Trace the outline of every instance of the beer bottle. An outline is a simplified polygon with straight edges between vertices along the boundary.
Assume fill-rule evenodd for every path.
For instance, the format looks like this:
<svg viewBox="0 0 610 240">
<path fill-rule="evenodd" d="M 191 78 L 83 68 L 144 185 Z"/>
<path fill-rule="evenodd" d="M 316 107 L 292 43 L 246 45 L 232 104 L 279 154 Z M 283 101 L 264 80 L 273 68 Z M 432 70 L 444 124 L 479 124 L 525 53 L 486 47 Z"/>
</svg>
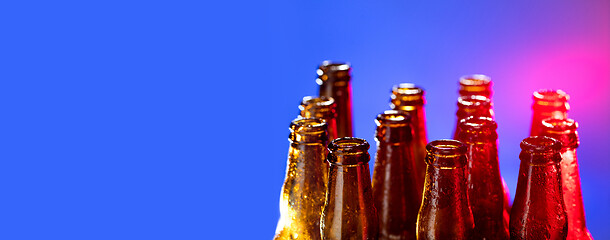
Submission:
<svg viewBox="0 0 610 240">
<path fill-rule="evenodd" d="M 328 131 L 328 136 L 331 141 L 337 138 L 336 113 L 336 105 L 333 98 L 329 97 L 317 97 L 307 96 L 303 98 L 303 99 L 299 107 L 300 111 L 300 116 L 304 118 L 320 118 L 325 120 L 327 125 Z"/>
<path fill-rule="evenodd" d="M 568 217 L 568 240 L 573 240 L 592 239 L 592 238 L 586 226 L 584 208 L 580 184 L 580 180 L 577 156 L 576 151 L 579 145 L 579 140 L 577 132 L 578 123 L 571 119 L 560 119 L 551 118 L 543 120 L 541 135 L 550 137 L 560 141 L 563 145 L 560 151 L 562 158 L 561 165 L 563 197 Z"/>
<path fill-rule="evenodd" d="M 472 75 L 462 76 L 459 81 L 460 86 L 459 89 L 459 95 L 462 96 L 480 95 L 491 99 L 492 93 L 491 87 L 492 85 L 491 78 L 485 75 L 479 74 L 474 74 Z"/>
<path fill-rule="evenodd" d="M 351 74 L 350 76 L 351 69 L 350 65 L 346 63 L 336 63 L 325 61 L 319 66 L 317 73 L 318 77 L 315 82 L 319 85 L 319 95 L 322 97 L 331 97 L 335 100 L 337 117 L 336 120 L 338 137 L 352 137 L 352 111 L 351 88 Z"/>
<path fill-rule="evenodd" d="M 327 141 L 327 126 L 323 119 L 302 118 L 298 118 L 291 122 L 289 138 L 290 144 L 285 181 L 282 188 L 282 192 L 280 202 L 280 211 L 281 215 L 276 230 L 275 239 L 320 239 L 319 222 L 323 205 L 324 205 L 327 176 L 327 164 L 324 163 L 324 156 L 326 152 L 325 145 Z"/>
<path fill-rule="evenodd" d="M 425 164 L 427 138 L 426 123 L 424 104 L 425 106 L 424 90 L 410 83 L 402 83 L 393 87 L 390 104 L 391 109 L 396 110 L 402 110 L 411 115 L 411 121 L 413 129 L 413 140 L 411 143 L 415 164 L 417 176 L 417 180 L 423 188 L 424 179 L 426 172 L 426 162 Z"/>
<path fill-rule="evenodd" d="M 566 239 L 568 228 L 568 221 L 562 193 L 561 170 L 560 166 L 561 158 L 560 153 L 561 143 L 553 138 L 538 136 L 525 138 L 520 144 L 521 150 L 519 157 L 521 161 L 515 199 L 511 210 L 510 223 L 510 240 L 525 239 Z"/>
<path fill-rule="evenodd" d="M 498 136 L 496 132 L 497 126 L 496 122 L 492 119 L 488 117 L 470 117 L 461 121 L 459 127 L 459 134 L 457 139 L 467 146 L 468 172 L 468 194 L 475 225 L 475 239 L 509 239 L 508 226 L 508 219 L 505 218 L 504 211 L 505 194 L 499 167 L 497 147 L 497 140 Z"/>
<path fill-rule="evenodd" d="M 426 160 L 427 166 L 423 200 L 422 201 L 417 222 L 417 240 L 432 239 L 472 239 L 474 236 L 474 227 L 473 216 L 469 205 L 466 175 L 466 169 L 467 159 L 465 154 L 467 149 L 465 145 L 458 141 L 454 140 L 437 140 L 429 143 L 426 148 L 427 152 Z"/>
<path fill-rule="evenodd" d="M 457 122 L 455 126 L 454 135 L 454 139 L 457 139 L 459 128 L 460 121 L 467 118 L 471 116 L 484 117 L 494 118 L 494 113 L 492 108 L 492 104 L 491 100 L 487 97 L 479 95 L 471 95 L 467 96 L 463 96 L 458 98 L 458 109 L 456 113 Z"/>
<path fill-rule="evenodd" d="M 416 228 L 417 216 L 421 202 L 421 187 L 417 183 L 413 154 L 410 142 L 414 139 L 409 115 L 399 110 L 387 110 L 383 114 L 379 114 L 375 120 L 377 126 L 376 133 L 377 150 L 373 176 L 373 195 L 379 218 L 379 239 L 416 239 Z"/>
<path fill-rule="evenodd" d="M 377 239 L 378 235 L 378 219 L 373 200 L 368 162 L 371 159 L 368 153 L 369 145 L 364 139 L 346 137 L 333 140 L 328 146 L 329 153 L 327 159 L 330 164 L 330 173 L 324 208 L 320 221 L 320 228 L 322 239 L 330 239 L 334 240 L 343 239 L 357 239 L 362 240 Z"/>
<path fill-rule="evenodd" d="M 542 120 L 549 118 L 556 118 L 563 119 L 567 118 L 567 112 L 569 111 L 570 107 L 568 103 L 569 97 L 570 96 L 561 90 L 540 90 L 533 93 L 534 102 L 532 107 L 533 113 L 530 136 L 535 136 L 539 135 L 542 127 Z"/>
</svg>

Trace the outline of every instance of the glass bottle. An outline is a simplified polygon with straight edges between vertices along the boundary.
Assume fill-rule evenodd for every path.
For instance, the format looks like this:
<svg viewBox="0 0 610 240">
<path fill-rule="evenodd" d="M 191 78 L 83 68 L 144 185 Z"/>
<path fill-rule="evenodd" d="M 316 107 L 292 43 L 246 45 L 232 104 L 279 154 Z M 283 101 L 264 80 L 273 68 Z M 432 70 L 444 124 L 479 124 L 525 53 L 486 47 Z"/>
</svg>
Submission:
<svg viewBox="0 0 610 240">
<path fill-rule="evenodd" d="M 426 157 L 427 169 L 422 203 L 419 212 L 417 224 L 417 240 L 430 239 L 472 239 L 474 236 L 474 222 L 468 198 L 468 193 L 466 175 L 466 169 L 467 159 L 465 154 L 467 149 L 465 145 L 458 141 L 454 140 L 437 140 L 429 143 L 426 148 L 428 153 Z"/>
<path fill-rule="evenodd" d="M 542 125 L 542 120 L 549 118 L 556 118 L 563 119 L 567 118 L 567 112 L 569 111 L 570 107 L 568 103 L 569 98 L 568 94 L 561 90 L 540 90 L 533 93 L 534 102 L 532 107 L 533 113 L 530 136 L 534 136 L 539 135 Z"/>
<path fill-rule="evenodd" d="M 350 76 L 351 69 L 350 65 L 346 63 L 335 63 L 328 61 L 324 61 L 319 67 L 317 71 L 318 79 L 317 77 L 316 82 L 319 86 L 319 96 L 324 97 L 330 97 L 334 98 L 336 105 L 336 110 L 337 116 L 336 120 L 338 137 L 352 137 L 352 118 L 351 81 L 351 74 Z"/>
<path fill-rule="evenodd" d="M 323 119 L 301 118 L 297 118 L 291 122 L 289 138 L 290 144 L 285 181 L 282 188 L 282 192 L 280 200 L 280 211 L 281 215 L 276 230 L 276 234 L 274 239 L 320 239 L 320 228 L 319 221 L 324 203 L 327 180 L 327 165 L 324 161 L 326 151 L 325 147 L 327 140 L 327 126 Z"/>
<path fill-rule="evenodd" d="M 414 135 L 413 136 L 412 147 L 415 164 L 417 175 L 417 180 L 423 188 L 424 179 L 426 172 L 426 164 L 425 160 L 426 154 L 426 145 L 428 142 L 427 138 L 426 121 L 424 105 L 425 105 L 424 90 L 410 83 L 402 83 L 393 87 L 390 103 L 391 109 L 404 111 L 411 115 L 411 121 Z"/>
<path fill-rule="evenodd" d="M 336 105 L 334 99 L 330 97 L 319 97 L 305 96 L 299 106 L 300 116 L 304 118 L 320 118 L 325 120 L 327 124 L 328 134 L 329 140 L 333 140 L 337 138 L 336 113 Z"/>
<path fill-rule="evenodd" d="M 578 125 L 573 119 L 560 119 L 550 118 L 542 121 L 542 128 L 541 135 L 553 138 L 560 141 L 562 145 L 560 152 L 562 158 L 561 165 L 563 197 L 566 208 L 568 219 L 568 233 L 567 240 L 593 239 L 586 226 L 585 215 L 581 189 L 579 170 L 576 150 L 579 145 L 579 140 L 577 131 Z"/>
<path fill-rule="evenodd" d="M 462 76 L 459 81 L 460 86 L 459 87 L 459 95 L 462 96 L 480 95 L 491 99 L 492 93 L 491 87 L 492 83 L 491 78 L 485 75 L 481 74 L 474 74 L 470 75 Z"/>
<path fill-rule="evenodd" d="M 411 117 L 406 113 L 399 110 L 386 110 L 383 114 L 379 114 L 375 120 L 377 126 L 376 133 L 377 150 L 373 176 L 373 195 L 379 218 L 379 239 L 416 239 L 416 227 L 417 217 L 421 200 L 421 188 L 417 181 L 411 143 L 413 139 L 413 132 L 411 126 Z"/>
<path fill-rule="evenodd" d="M 458 109 L 456 113 L 457 122 L 455 126 L 454 135 L 454 139 L 457 139 L 459 128 L 460 121 L 467 118 L 471 116 L 484 117 L 494 118 L 494 114 L 491 100 L 487 97 L 479 95 L 471 95 L 467 96 L 462 96 L 458 98 L 458 104 L 457 102 Z"/>
<path fill-rule="evenodd" d="M 561 158 L 560 153 L 561 143 L 553 138 L 538 136 L 525 138 L 520 144 L 521 150 L 519 157 L 521 161 L 517 187 L 515 198 L 511 211 L 510 222 L 510 240 L 523 239 L 566 239 L 568 228 L 568 221 L 562 193 L 561 170 L 560 166 Z"/>
<path fill-rule="evenodd" d="M 470 117 L 461 121 L 459 126 L 460 131 L 457 139 L 467 146 L 468 172 L 468 194 L 475 225 L 475 239 L 509 239 L 508 224 L 508 219 L 504 215 L 505 210 L 504 206 L 505 198 L 503 183 L 499 168 L 497 145 L 497 140 L 498 136 L 496 132 L 497 126 L 496 122 L 492 119 L 488 117 Z"/>
<path fill-rule="evenodd" d="M 361 240 L 370 239 L 377 239 L 378 235 L 378 217 L 373 201 L 369 167 L 368 162 L 371 156 L 368 154 L 369 144 L 363 139 L 346 137 L 333 140 L 328 146 L 329 153 L 327 159 L 330 164 L 330 173 L 324 208 L 320 221 L 320 228 L 322 239 L 357 239 Z"/>
</svg>

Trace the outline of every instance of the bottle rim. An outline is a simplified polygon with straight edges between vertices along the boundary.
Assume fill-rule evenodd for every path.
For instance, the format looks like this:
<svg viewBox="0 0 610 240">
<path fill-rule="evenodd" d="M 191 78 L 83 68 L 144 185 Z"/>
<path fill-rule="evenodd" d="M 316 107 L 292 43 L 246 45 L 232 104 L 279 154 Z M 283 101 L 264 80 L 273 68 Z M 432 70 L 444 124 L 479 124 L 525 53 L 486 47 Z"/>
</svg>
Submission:
<svg viewBox="0 0 610 240">
<path fill-rule="evenodd" d="M 352 137 L 343 137 L 332 140 L 328 145 L 328 148 L 331 153 L 335 153 L 349 155 L 353 155 L 367 153 L 370 146 L 368 142 L 364 139 Z"/>
<path fill-rule="evenodd" d="M 486 107 L 490 107 L 492 106 L 491 99 L 485 96 L 481 95 L 470 95 L 468 96 L 462 96 L 458 97 L 458 99 L 457 104 L 459 108 L 467 108 Z"/>
<path fill-rule="evenodd" d="M 292 121 L 289 128 L 290 128 L 291 132 L 300 133 L 298 134 L 305 133 L 318 133 L 326 131 L 327 125 L 326 121 L 324 119 L 318 118 L 306 118 L 298 117 Z"/>
<path fill-rule="evenodd" d="M 488 117 L 475 116 L 471 116 L 469 117 L 461 120 L 459 126 L 460 129 L 465 130 L 494 130 L 494 132 L 497 128 L 497 124 L 492 118 Z"/>
<path fill-rule="evenodd" d="M 396 127 L 407 126 L 410 124 L 411 120 L 411 115 L 406 112 L 407 111 L 399 110 L 387 110 L 382 113 L 377 115 L 375 122 L 377 126 L 381 126 L 384 125 L 392 127 Z"/>
<path fill-rule="evenodd" d="M 562 90 L 558 89 L 557 90 L 549 89 L 543 89 L 536 91 L 533 93 L 533 97 L 536 103 L 537 102 L 542 102 L 543 106 L 545 102 L 566 102 L 568 101 L 570 97 L 567 93 Z"/>
<path fill-rule="evenodd" d="M 466 153 L 467 149 L 466 145 L 461 142 L 456 140 L 446 139 L 442 139 L 440 140 L 436 140 L 431 142 L 427 144 L 426 149 L 428 153 L 437 156 L 442 156 L 446 157 L 462 155 Z"/>
<path fill-rule="evenodd" d="M 534 153 L 544 153 L 556 151 L 560 150 L 562 146 L 561 142 L 553 138 L 544 136 L 533 136 L 524 139 L 520 145 L 522 151 L 526 151 Z"/>
<path fill-rule="evenodd" d="M 482 74 L 472 74 L 470 75 L 465 75 L 461 77 L 460 78 L 459 82 L 461 86 L 469 87 L 476 86 L 482 86 L 486 88 L 482 88 L 479 90 L 486 90 L 487 88 L 491 83 L 491 79 L 489 76 Z M 475 90 L 477 89 L 472 89 Z"/>
</svg>

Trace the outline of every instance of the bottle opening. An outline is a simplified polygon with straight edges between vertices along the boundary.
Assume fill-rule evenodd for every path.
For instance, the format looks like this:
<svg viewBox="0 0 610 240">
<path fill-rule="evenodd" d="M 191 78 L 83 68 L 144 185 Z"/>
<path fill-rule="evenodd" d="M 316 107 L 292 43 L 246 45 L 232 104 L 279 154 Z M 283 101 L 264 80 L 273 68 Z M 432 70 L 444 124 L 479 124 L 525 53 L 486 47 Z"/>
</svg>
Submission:
<svg viewBox="0 0 610 240">
<path fill-rule="evenodd" d="M 328 146 L 329 152 L 327 159 L 328 162 L 335 165 L 354 165 L 366 163 L 370 160 L 370 156 L 368 153 L 369 145 L 367 141 L 363 139 L 350 137 L 344 137 L 333 140 Z"/>
<path fill-rule="evenodd" d="M 534 108 L 546 107 L 557 108 L 561 109 L 565 111 L 569 110 L 568 99 L 569 101 L 569 95 L 561 90 L 553 90 L 543 89 L 545 90 L 540 90 L 533 93 L 534 105 L 533 103 Z"/>
<path fill-rule="evenodd" d="M 408 95 L 423 96 L 424 92 L 425 91 L 421 88 L 411 83 L 403 83 L 393 86 L 392 93 L 396 95 Z"/>
<path fill-rule="evenodd" d="M 305 96 L 307 97 L 303 97 L 301 104 L 303 106 L 330 106 L 334 104 L 336 102 L 335 101 L 332 97 L 320 96 L 322 97 Z"/>
<path fill-rule="evenodd" d="M 394 109 L 409 110 L 414 110 L 409 107 L 415 106 L 419 106 L 425 104 L 424 94 L 425 92 L 422 88 L 418 87 L 413 84 L 409 83 L 401 83 L 401 84 L 393 86 L 391 98 L 390 102 L 390 106 Z"/>
<path fill-rule="evenodd" d="M 468 96 L 462 96 L 458 98 L 458 107 L 461 108 L 468 108 L 487 107 L 491 107 L 492 104 L 490 99 L 488 97 L 480 95 L 472 95 Z"/>
<path fill-rule="evenodd" d="M 455 140 L 443 139 L 441 140 L 436 140 L 429 143 L 426 147 L 427 152 L 430 154 L 440 156 L 448 156 L 465 155 L 467 148 L 462 142 Z"/>
<path fill-rule="evenodd" d="M 380 114 L 376 116 L 375 122 L 377 126 L 385 125 L 386 126 L 395 127 L 406 126 L 410 123 L 411 119 L 411 117 L 407 112 L 399 110 L 387 110 Z"/>
<path fill-rule="evenodd" d="M 326 123 L 323 119 L 317 118 L 297 118 L 291 122 L 290 129 L 292 132 L 299 133 L 317 133 L 326 131 Z"/>
<path fill-rule="evenodd" d="M 495 131 L 497 128 L 497 124 L 492 118 L 488 117 L 480 117 L 472 116 L 467 118 L 460 121 L 460 126 L 459 124 L 460 129 L 468 131 L 485 130 L 491 130 Z"/>
<path fill-rule="evenodd" d="M 323 85 L 325 81 L 329 80 L 333 81 L 348 81 L 351 79 L 350 75 L 351 67 L 349 63 L 342 63 L 338 62 L 324 61 L 318 68 L 316 72 L 318 76 L 316 80 L 318 85 Z"/>
<path fill-rule="evenodd" d="M 578 127 L 578 123 L 571 119 L 550 118 L 542 120 L 542 124 L 544 129 L 542 130 L 547 132 L 549 131 L 561 133 L 568 131 L 575 131 Z"/>
<path fill-rule="evenodd" d="M 525 151 L 536 153 L 542 153 L 555 151 L 559 151 L 562 145 L 559 141 L 553 138 L 542 136 L 532 136 L 534 137 L 529 137 L 523 140 L 520 145 L 521 149 Z"/>
<path fill-rule="evenodd" d="M 489 86 L 491 82 L 491 78 L 488 76 L 481 74 L 471 74 L 473 75 L 468 75 L 460 77 L 460 85 L 467 86 L 485 86 L 485 87 Z"/>
</svg>

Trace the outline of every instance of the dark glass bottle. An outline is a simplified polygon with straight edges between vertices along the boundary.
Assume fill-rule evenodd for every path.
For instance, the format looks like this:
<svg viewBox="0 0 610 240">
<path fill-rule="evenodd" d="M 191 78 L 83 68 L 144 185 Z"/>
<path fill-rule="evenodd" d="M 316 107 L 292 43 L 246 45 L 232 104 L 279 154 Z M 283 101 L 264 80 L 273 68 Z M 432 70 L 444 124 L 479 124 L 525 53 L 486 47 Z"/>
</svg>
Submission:
<svg viewBox="0 0 610 240">
<path fill-rule="evenodd" d="M 569 111 L 570 107 L 568 103 L 569 97 L 570 96 L 561 90 L 540 90 L 533 93 L 534 102 L 532 107 L 533 113 L 530 136 L 535 136 L 539 135 L 542 127 L 542 120 L 549 118 L 556 118 L 563 119 L 567 118 L 567 112 Z"/>
<path fill-rule="evenodd" d="M 417 224 L 417 240 L 430 239 L 472 239 L 474 236 L 474 222 L 472 213 L 469 205 L 466 175 L 466 169 L 467 159 L 465 154 L 467 149 L 465 145 L 458 141 L 454 140 L 437 140 L 429 143 L 426 148 L 427 152 L 426 160 L 427 166 L 423 200 L 419 212 Z"/>
<path fill-rule="evenodd" d="M 416 239 L 416 227 L 417 217 L 421 200 L 421 189 L 416 177 L 415 166 L 411 144 L 413 133 L 411 126 L 411 117 L 406 113 L 399 110 L 387 110 L 383 114 L 379 114 L 375 120 L 377 126 L 376 133 L 377 149 L 373 177 L 373 195 L 377 212 L 379 216 L 379 239 Z"/>
<path fill-rule="evenodd" d="M 285 182 L 282 188 L 282 192 L 280 200 L 280 211 L 281 215 L 276 230 L 276 234 L 274 239 L 320 239 L 320 228 L 319 221 L 324 204 L 327 179 L 327 171 L 328 165 L 324 162 L 326 150 L 325 147 L 327 140 L 327 125 L 322 119 L 298 118 L 291 122 L 289 140 L 291 143 L 289 150 Z"/>
<path fill-rule="evenodd" d="M 458 128 L 460 121 L 467 118 L 472 116 L 481 117 L 485 117 L 494 118 L 494 114 L 491 100 L 487 97 L 479 95 L 471 95 L 467 96 L 463 96 L 458 98 L 458 104 L 457 102 L 458 109 L 456 113 L 457 122 L 456 123 L 454 133 L 454 139 L 457 139 L 459 128 Z"/>
<path fill-rule="evenodd" d="M 350 76 L 351 69 L 350 65 L 346 63 L 336 63 L 325 61 L 319 66 L 317 73 L 318 77 L 315 82 L 319 85 L 319 95 L 322 97 L 330 97 L 334 98 L 336 104 L 337 120 L 336 118 L 337 126 L 337 131 L 338 137 L 352 137 L 352 118 L 351 81 L 351 74 Z"/>
<path fill-rule="evenodd" d="M 457 139 L 467 146 L 468 172 L 468 194 L 475 225 L 475 239 L 509 239 L 508 224 L 508 219 L 504 215 L 504 202 L 506 201 L 502 179 L 499 168 L 497 145 L 497 140 L 498 136 L 496 132 L 497 126 L 496 122 L 492 119 L 488 117 L 470 117 L 461 121 L 459 127 L 459 134 Z"/>
<path fill-rule="evenodd" d="M 491 87 L 492 83 L 491 78 L 485 75 L 479 74 L 474 74 L 472 75 L 462 76 L 459 81 L 460 86 L 459 91 L 459 95 L 462 96 L 480 95 L 491 99 L 492 93 Z"/>
<path fill-rule="evenodd" d="M 560 166 L 561 158 L 560 153 L 561 143 L 553 138 L 535 136 L 524 139 L 520 144 L 521 150 L 519 157 L 521 161 L 517 187 L 514 203 L 511 210 L 510 223 L 510 237 L 512 240 L 523 239 L 566 239 L 568 228 L 568 221 L 562 193 L 561 170 Z"/>
<path fill-rule="evenodd" d="M 337 138 L 336 113 L 336 105 L 333 98 L 329 97 L 319 97 L 305 96 L 299 106 L 300 112 L 300 116 L 304 118 L 320 118 L 325 120 L 327 124 L 328 134 L 329 140 L 333 140 Z"/>
<path fill-rule="evenodd" d="M 558 119 L 550 118 L 543 120 L 541 135 L 553 138 L 560 141 L 563 145 L 560 151 L 562 158 L 561 165 L 563 197 L 566 208 L 568 219 L 568 240 L 572 240 L 593 239 L 586 226 L 585 214 L 582 196 L 579 171 L 578 162 L 576 151 L 579 145 L 579 140 L 577 131 L 578 123 L 571 119 Z"/>
<path fill-rule="evenodd" d="M 373 201 L 369 167 L 368 164 L 370 157 L 368 153 L 369 145 L 364 139 L 346 137 L 333 140 L 328 146 L 329 153 L 327 159 L 330 164 L 330 173 L 324 208 L 320 221 L 320 228 L 322 239 L 357 239 L 361 240 L 370 239 L 377 239 L 378 235 L 378 217 Z"/>
<path fill-rule="evenodd" d="M 413 136 L 412 147 L 415 164 L 417 175 L 417 180 L 419 183 L 423 183 L 426 171 L 426 163 L 425 163 L 427 138 L 426 121 L 424 105 L 425 105 L 424 90 L 410 83 L 403 83 L 393 87 L 390 104 L 391 109 L 396 110 L 401 110 L 406 112 L 410 115 L 414 134 Z M 423 184 L 422 184 L 419 185 L 423 187 Z"/>
</svg>

